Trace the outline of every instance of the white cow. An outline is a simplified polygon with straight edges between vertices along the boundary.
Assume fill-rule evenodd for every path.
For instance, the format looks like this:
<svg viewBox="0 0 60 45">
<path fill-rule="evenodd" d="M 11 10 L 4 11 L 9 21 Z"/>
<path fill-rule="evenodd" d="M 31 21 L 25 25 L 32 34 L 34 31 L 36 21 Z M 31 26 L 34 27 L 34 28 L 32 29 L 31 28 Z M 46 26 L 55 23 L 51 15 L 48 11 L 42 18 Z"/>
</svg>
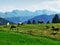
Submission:
<svg viewBox="0 0 60 45">
<path fill-rule="evenodd" d="M 11 24 L 9 22 L 5 25 L 9 26 Z"/>
<path fill-rule="evenodd" d="M 22 23 L 23 22 L 19 22 L 20 26 Z"/>
<path fill-rule="evenodd" d="M 23 25 L 22 21 L 21 23 L 20 21 L 18 24 L 19 27 L 19 25 Z"/>
</svg>

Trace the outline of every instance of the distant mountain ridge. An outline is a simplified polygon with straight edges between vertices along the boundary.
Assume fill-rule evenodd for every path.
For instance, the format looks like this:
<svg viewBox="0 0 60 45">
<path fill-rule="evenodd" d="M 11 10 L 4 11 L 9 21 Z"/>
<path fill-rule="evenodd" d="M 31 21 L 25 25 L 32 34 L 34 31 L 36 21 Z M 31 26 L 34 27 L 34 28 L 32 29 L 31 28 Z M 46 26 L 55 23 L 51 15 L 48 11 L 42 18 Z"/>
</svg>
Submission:
<svg viewBox="0 0 60 45">
<path fill-rule="evenodd" d="M 30 16 L 34 16 L 43 15 L 47 15 L 58 14 L 57 12 L 45 10 L 37 10 L 33 12 L 32 11 L 24 10 L 25 11 L 21 10 L 14 10 L 10 12 L 3 12 L 5 13 L 1 12 L 0 13 L 0 17 L 5 18 L 13 17 L 17 17 Z"/>
<path fill-rule="evenodd" d="M 55 14 L 58 14 L 60 18 L 60 14 L 56 12 L 45 10 L 37 10 L 33 12 L 26 10 L 23 11 L 19 10 L 14 10 L 11 12 L 6 12 L 4 13 L 0 12 L 0 18 L 4 19 L 8 21 L 16 24 L 21 21 L 24 23 L 28 23 L 27 22 L 29 19 L 32 23 L 32 20 L 37 20 L 35 21 L 42 20 L 43 20 L 45 24 L 47 21 L 52 22 L 52 20 Z"/>
<path fill-rule="evenodd" d="M 26 16 L 24 17 L 15 17 L 5 18 L 5 19 L 10 21 L 16 24 L 21 21 L 22 22 L 24 22 L 34 17 L 29 16 L 31 17 Z"/>
</svg>

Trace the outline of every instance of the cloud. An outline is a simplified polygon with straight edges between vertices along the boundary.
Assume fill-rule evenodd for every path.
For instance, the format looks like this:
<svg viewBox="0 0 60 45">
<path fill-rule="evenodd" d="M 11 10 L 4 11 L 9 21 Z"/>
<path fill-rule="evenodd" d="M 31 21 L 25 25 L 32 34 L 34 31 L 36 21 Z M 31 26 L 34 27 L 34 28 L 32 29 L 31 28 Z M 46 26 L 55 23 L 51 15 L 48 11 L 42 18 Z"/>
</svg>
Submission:
<svg viewBox="0 0 60 45">
<path fill-rule="evenodd" d="M 43 1 L 45 2 L 38 3 L 34 5 L 33 5 L 29 8 L 27 9 L 34 10 L 40 10 L 45 9 L 55 11 L 60 12 L 60 1 Z"/>
<path fill-rule="evenodd" d="M 0 6 L 1 4 L 0 9 L 0 11 L 9 11 L 14 9 L 25 10 L 31 10 L 32 11 L 45 9 L 55 11 L 60 12 L 60 0 L 28 0 L 30 1 L 26 0 L 0 0 Z"/>
</svg>

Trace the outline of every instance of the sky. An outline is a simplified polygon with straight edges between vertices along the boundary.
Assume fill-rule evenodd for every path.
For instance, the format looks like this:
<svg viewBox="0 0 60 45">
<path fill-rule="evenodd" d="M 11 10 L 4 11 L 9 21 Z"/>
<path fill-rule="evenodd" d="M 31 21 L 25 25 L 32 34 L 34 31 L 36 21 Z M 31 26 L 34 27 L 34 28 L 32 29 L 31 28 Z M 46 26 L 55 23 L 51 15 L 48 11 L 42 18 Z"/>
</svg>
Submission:
<svg viewBox="0 0 60 45">
<path fill-rule="evenodd" d="M 27 10 L 32 11 L 39 10 L 43 10 L 44 9 L 53 11 L 60 12 L 60 0 L 0 0 L 0 11 L 4 12 L 7 11 L 11 11 L 16 9 L 21 10 Z"/>
</svg>

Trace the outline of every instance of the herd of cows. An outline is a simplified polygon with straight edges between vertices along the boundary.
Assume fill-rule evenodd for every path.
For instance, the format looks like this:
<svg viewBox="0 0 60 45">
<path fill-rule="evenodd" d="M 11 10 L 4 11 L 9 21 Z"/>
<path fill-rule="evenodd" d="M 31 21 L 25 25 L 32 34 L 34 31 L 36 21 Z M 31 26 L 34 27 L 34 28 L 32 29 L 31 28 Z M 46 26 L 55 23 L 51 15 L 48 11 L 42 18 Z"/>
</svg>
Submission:
<svg viewBox="0 0 60 45">
<path fill-rule="evenodd" d="M 60 28 L 56 28 L 53 26 L 52 25 L 51 30 L 53 31 L 52 34 L 55 35 L 57 34 L 60 29 Z M 50 27 L 51 26 L 46 26 L 47 29 L 51 28 Z"/>
<path fill-rule="evenodd" d="M 24 24 L 21 22 L 18 23 L 16 27 L 16 25 L 10 25 L 9 21 L 6 25 L 6 27 L 10 26 L 10 31 L 13 31 L 11 30 L 16 29 L 18 32 L 18 28 L 16 28 L 22 25 Z"/>
<path fill-rule="evenodd" d="M 51 30 L 54 31 L 50 34 L 56 35 L 57 33 L 60 29 L 60 28 L 56 28 L 53 26 L 52 25 Z M 15 25 L 11 25 L 10 28 L 11 32 L 14 28 L 17 30 L 18 32 L 18 30 L 17 26 L 19 26 L 23 25 L 22 21 L 21 23 L 20 21 L 16 27 Z M 46 29 L 50 29 L 50 26 L 46 25 L 46 27 L 45 25 Z M 6 26 L 9 26 L 11 24 L 7 23 Z"/>
</svg>

